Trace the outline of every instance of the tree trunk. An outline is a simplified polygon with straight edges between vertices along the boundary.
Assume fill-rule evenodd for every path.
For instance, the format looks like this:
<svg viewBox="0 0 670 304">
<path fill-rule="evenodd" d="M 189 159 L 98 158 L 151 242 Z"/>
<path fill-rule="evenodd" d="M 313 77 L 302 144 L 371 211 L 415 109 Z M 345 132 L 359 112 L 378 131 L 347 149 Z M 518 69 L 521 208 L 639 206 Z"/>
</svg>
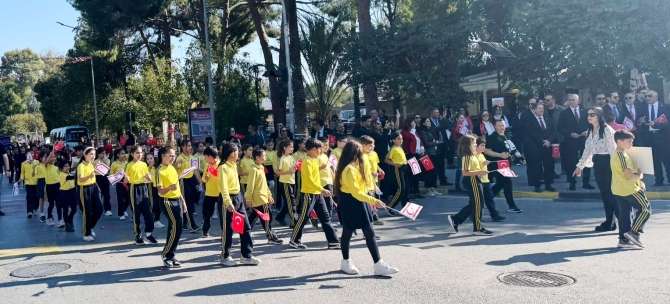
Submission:
<svg viewBox="0 0 670 304">
<path fill-rule="evenodd" d="M 355 84 L 357 85 L 352 86 L 353 91 L 353 95 L 354 111 L 355 123 L 356 125 L 360 125 L 361 121 L 360 108 L 360 96 L 359 89 L 360 91 L 359 85 Z"/>
<path fill-rule="evenodd" d="M 163 52 L 163 58 L 171 59 L 171 37 L 172 31 L 170 27 L 169 10 L 168 8 L 165 12 L 165 17 L 164 15 L 163 22 L 162 35 L 164 36 L 163 47 L 162 54 Z"/>
<path fill-rule="evenodd" d="M 221 20 L 221 32 L 219 38 L 220 49 L 218 50 L 219 54 L 219 68 L 217 68 L 216 74 L 214 78 L 216 83 L 214 84 L 220 89 L 218 90 L 223 91 L 225 85 L 224 82 L 224 70 L 225 58 L 227 47 L 227 42 L 228 30 L 230 14 L 230 1 L 228 0 L 223 2 L 223 7 L 221 8 L 223 12 Z"/>
<path fill-rule="evenodd" d="M 296 134 L 302 134 L 305 130 L 307 119 L 305 94 L 304 92 L 301 60 L 300 43 L 300 38 L 299 33 L 296 0 L 285 0 L 289 29 L 289 51 L 292 73 L 292 81 L 294 112 L 296 127 Z"/>
<path fill-rule="evenodd" d="M 272 55 L 268 41 L 268 37 L 262 23 L 262 19 L 257 6 L 256 0 L 246 0 L 249 6 L 250 14 L 254 24 L 261 46 L 265 63 L 265 67 L 267 71 L 274 70 L 275 68 Z M 285 114 L 283 110 L 284 106 L 280 105 L 280 98 L 277 79 L 274 77 L 268 77 L 270 85 L 270 93 L 273 110 L 273 114 L 275 122 L 285 122 Z"/>
<path fill-rule="evenodd" d="M 280 42 L 279 59 L 279 63 L 278 65 L 280 70 L 287 70 L 286 61 L 286 50 L 287 46 L 285 42 L 285 35 L 284 20 L 282 15 L 281 24 Z M 283 81 L 279 83 L 280 97 L 280 104 L 283 114 L 281 122 L 283 122 L 286 126 L 286 115 L 288 112 L 287 108 L 288 90 L 288 82 Z M 275 118 L 275 122 L 278 122 L 277 118 Z"/>
<path fill-rule="evenodd" d="M 373 77 L 370 77 L 369 74 L 372 74 L 373 64 L 372 58 L 367 58 L 369 52 L 366 51 L 362 53 L 365 54 L 361 59 L 362 69 L 361 73 L 363 77 L 363 89 L 365 102 L 367 110 L 376 109 L 376 105 L 378 98 L 376 84 Z M 370 0 L 356 0 L 356 4 L 358 13 L 359 29 L 359 41 L 371 41 L 367 39 L 372 39 L 373 31 L 370 14 Z"/>
</svg>

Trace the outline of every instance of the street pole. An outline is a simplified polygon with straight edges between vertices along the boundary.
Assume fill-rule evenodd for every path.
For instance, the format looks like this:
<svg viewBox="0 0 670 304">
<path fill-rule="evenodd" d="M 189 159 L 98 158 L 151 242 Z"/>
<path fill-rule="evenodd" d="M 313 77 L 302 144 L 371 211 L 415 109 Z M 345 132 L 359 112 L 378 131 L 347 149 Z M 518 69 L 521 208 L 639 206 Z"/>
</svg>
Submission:
<svg viewBox="0 0 670 304">
<path fill-rule="evenodd" d="M 286 59 L 287 73 L 288 88 L 289 110 L 289 121 L 290 129 L 293 134 L 296 134 L 295 131 L 294 103 L 292 85 L 292 69 L 290 59 L 289 43 L 289 39 L 288 22 L 287 17 L 285 0 L 280 0 L 282 7 L 282 14 L 284 31 Z"/>
<path fill-rule="evenodd" d="M 99 130 L 98 114 L 96 96 L 95 89 L 94 68 L 93 57 L 91 54 L 90 58 L 91 66 L 92 86 L 93 97 L 94 105 L 94 116 L 95 120 L 96 136 L 96 143 L 100 143 Z"/>
<path fill-rule="evenodd" d="M 208 29 L 208 17 L 206 7 L 206 0 L 202 0 L 203 10 L 204 26 L 206 49 L 207 72 L 208 82 L 209 104 L 211 121 L 212 135 L 213 143 L 217 144 L 216 138 L 215 117 L 214 115 L 213 94 L 211 70 L 211 62 L 210 45 Z"/>
</svg>

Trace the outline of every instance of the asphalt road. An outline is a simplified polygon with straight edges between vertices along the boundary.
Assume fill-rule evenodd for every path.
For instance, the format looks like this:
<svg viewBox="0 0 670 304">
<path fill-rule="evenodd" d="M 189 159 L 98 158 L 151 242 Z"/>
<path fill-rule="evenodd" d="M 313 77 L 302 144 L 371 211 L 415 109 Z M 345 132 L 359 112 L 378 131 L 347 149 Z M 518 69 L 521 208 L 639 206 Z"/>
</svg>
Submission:
<svg viewBox="0 0 670 304">
<path fill-rule="evenodd" d="M 484 226 L 495 233 L 490 237 L 472 236 L 470 223 L 463 224 L 458 235 L 447 228 L 446 214 L 455 212 L 468 202 L 462 197 L 431 198 L 418 201 L 424 208 L 416 222 L 401 217 L 387 218 L 385 226 L 376 226 L 382 258 L 393 266 L 400 268 L 400 272 L 391 278 L 373 277 L 372 262 L 362 237 L 354 238 L 351 256 L 362 273 L 354 277 L 339 272 L 340 252 L 325 249 L 326 243 L 323 233 L 307 226 L 303 241 L 310 249 L 297 251 L 287 246 L 266 245 L 261 227 L 256 227 L 253 236 L 256 242 L 255 253 L 263 262 L 260 266 L 224 268 L 218 264 L 220 249 L 220 229 L 215 227 L 210 238 L 184 232 L 177 256 L 184 263 L 181 269 L 163 269 L 159 255 L 166 235 L 165 228 L 154 231 L 161 245 L 139 247 L 132 244 L 132 223 L 128 220 L 122 222 L 116 217 L 103 217 L 96 230 L 98 236 L 93 244 L 81 241 L 80 215 L 75 218 L 76 233 L 69 233 L 25 217 L 22 197 L 7 196 L 11 189 L 5 184 L 1 188 L 1 207 L 8 214 L 0 219 L 0 303 L 185 303 L 389 303 L 668 303 L 670 296 L 670 264 L 667 252 L 670 229 L 670 201 L 652 201 L 653 213 L 642 238 L 647 248 L 643 250 L 618 250 L 616 233 L 596 233 L 592 229 L 603 220 L 604 213 L 600 202 L 573 202 L 533 199 L 519 199 L 518 204 L 524 211 L 520 214 L 502 213 L 509 217 L 505 223 L 492 223 L 485 210 Z M 574 284 L 560 287 L 523 287 L 504 284 L 497 278 L 502 274 L 516 271 L 543 271 L 567 275 L 577 280 Z M 70 268 L 57 274 L 40 278 L 17 278 L 9 275 L 14 270 L 45 263 L 68 263 Z M 239 259 L 239 247 L 233 246 L 233 256 Z M 288 238 L 288 229 L 279 227 L 279 232 Z M 500 210 L 505 206 L 503 199 L 496 199 Z"/>
</svg>

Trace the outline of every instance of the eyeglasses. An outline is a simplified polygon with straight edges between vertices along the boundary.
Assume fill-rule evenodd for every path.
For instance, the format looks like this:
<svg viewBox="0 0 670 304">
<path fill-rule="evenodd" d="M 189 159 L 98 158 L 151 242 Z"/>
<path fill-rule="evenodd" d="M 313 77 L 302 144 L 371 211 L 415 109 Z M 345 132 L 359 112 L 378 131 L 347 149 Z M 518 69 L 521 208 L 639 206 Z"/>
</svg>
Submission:
<svg viewBox="0 0 670 304">
<path fill-rule="evenodd" d="M 598 115 L 595 113 L 588 113 L 588 116 L 591 117 L 595 117 Z"/>
<path fill-rule="evenodd" d="M 489 116 L 489 114 L 487 112 L 486 114 L 482 114 L 482 116 Z"/>
<path fill-rule="evenodd" d="M 281 132 L 286 132 L 288 130 L 283 129 L 285 130 L 281 130 Z"/>
<path fill-rule="evenodd" d="M 415 119 L 421 119 L 421 117 L 419 116 L 415 117 L 413 118 Z"/>
<path fill-rule="evenodd" d="M 630 96 L 626 97 L 624 98 L 626 99 L 634 99 L 634 97 Z"/>
<path fill-rule="evenodd" d="M 619 99 L 619 96 L 613 96 L 615 97 L 610 97 L 613 99 Z"/>
<path fill-rule="evenodd" d="M 604 100 L 607 98 L 603 97 L 600 97 L 595 99 L 599 100 Z"/>
</svg>

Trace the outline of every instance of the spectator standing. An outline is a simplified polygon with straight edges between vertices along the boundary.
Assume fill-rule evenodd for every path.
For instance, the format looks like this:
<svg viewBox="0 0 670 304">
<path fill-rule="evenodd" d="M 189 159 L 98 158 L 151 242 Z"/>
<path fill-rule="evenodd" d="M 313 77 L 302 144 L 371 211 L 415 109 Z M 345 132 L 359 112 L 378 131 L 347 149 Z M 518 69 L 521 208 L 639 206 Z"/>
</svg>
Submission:
<svg viewBox="0 0 670 304">
<path fill-rule="evenodd" d="M 557 129 L 565 138 L 563 142 L 560 146 L 560 151 L 562 167 L 566 171 L 567 179 L 570 184 L 569 190 L 573 191 L 577 190 L 575 186 L 576 182 L 575 176 L 569 173 L 577 164 L 584 150 L 585 140 L 589 124 L 587 118 L 587 110 L 580 106 L 580 99 L 578 94 L 570 93 L 566 95 L 569 102 L 569 107 L 560 113 Z M 582 188 L 590 190 L 596 189 L 589 183 L 590 177 L 590 168 L 585 168 L 582 173 Z M 526 157 L 529 157 L 529 153 L 526 151 Z M 603 94 L 598 94 L 604 96 Z"/>
<path fill-rule="evenodd" d="M 670 124 L 667 123 L 670 118 L 670 108 L 658 102 L 658 93 L 653 90 L 648 90 L 645 96 L 646 103 L 638 108 L 639 115 L 637 123 L 639 131 L 645 146 L 652 148 L 655 182 L 654 186 L 662 186 L 664 181 L 663 172 L 665 166 L 666 176 L 670 182 L 670 150 L 668 147 L 668 142 L 670 139 Z M 662 122 L 658 119 L 663 116 L 665 117 L 665 122 Z"/>
<path fill-rule="evenodd" d="M 523 141 L 527 163 L 527 173 L 531 186 L 534 186 L 536 192 L 542 192 L 541 188 L 541 180 L 544 180 L 545 190 L 552 192 L 557 191 L 552 186 L 554 175 L 552 152 L 551 144 L 555 139 L 555 132 L 551 123 L 544 118 L 544 105 L 540 103 L 532 103 L 532 116 L 525 120 L 525 132 Z"/>
</svg>

